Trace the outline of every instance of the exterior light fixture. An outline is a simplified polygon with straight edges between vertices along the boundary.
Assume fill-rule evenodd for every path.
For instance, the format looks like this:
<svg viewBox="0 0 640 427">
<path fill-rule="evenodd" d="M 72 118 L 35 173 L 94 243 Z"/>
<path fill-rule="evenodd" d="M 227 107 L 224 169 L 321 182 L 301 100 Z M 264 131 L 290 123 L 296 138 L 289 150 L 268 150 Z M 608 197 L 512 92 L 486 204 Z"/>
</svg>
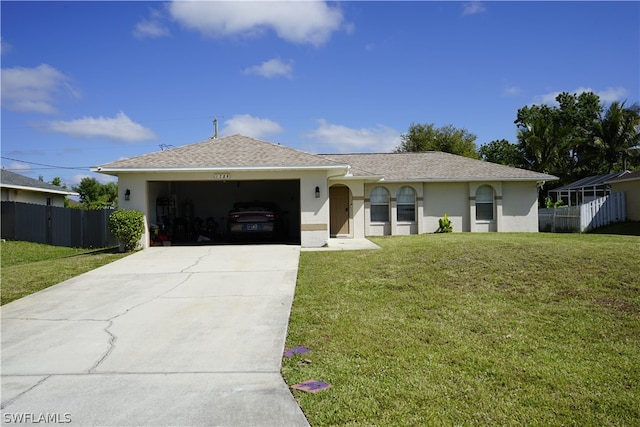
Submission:
<svg viewBox="0 0 640 427">
<path fill-rule="evenodd" d="M 131 193 L 130 189 L 126 189 L 124 196 L 125 196 L 125 200 L 130 200 Z"/>
<path fill-rule="evenodd" d="M 320 198 L 320 189 L 317 185 L 315 188 L 315 198 Z"/>
</svg>

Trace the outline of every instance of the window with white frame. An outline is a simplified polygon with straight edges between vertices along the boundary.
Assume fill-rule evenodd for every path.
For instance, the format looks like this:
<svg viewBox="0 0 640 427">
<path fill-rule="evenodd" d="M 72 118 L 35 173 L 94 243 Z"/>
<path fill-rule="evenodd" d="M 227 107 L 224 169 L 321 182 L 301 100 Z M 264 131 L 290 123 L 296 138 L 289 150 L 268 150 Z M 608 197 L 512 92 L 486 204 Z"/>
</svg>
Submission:
<svg viewBox="0 0 640 427">
<path fill-rule="evenodd" d="M 481 185 L 476 191 L 475 205 L 476 207 L 476 220 L 494 220 L 494 196 L 493 187 L 486 185 Z"/>
<path fill-rule="evenodd" d="M 404 186 L 398 191 L 397 198 L 397 221 L 406 221 L 415 222 L 415 193 L 414 189 L 408 186 Z"/>
<path fill-rule="evenodd" d="M 383 187 L 376 187 L 371 191 L 370 198 L 370 216 L 372 222 L 389 222 L 389 201 L 390 199 L 388 190 Z"/>
</svg>

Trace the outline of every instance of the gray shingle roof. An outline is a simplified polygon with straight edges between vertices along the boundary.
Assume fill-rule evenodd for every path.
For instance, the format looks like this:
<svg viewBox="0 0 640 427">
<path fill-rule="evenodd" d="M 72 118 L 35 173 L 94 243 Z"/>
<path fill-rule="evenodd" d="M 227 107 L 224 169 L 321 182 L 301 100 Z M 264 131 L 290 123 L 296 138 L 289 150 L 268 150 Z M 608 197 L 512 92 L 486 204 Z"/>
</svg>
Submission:
<svg viewBox="0 0 640 427">
<path fill-rule="evenodd" d="M 549 191 L 552 192 L 558 193 L 560 192 L 572 190 L 579 190 L 583 188 L 599 186 L 604 186 L 606 182 L 612 180 L 616 178 L 623 173 L 617 171 L 616 173 L 606 174 L 594 176 L 586 177 L 574 182 L 568 184 L 564 186 L 556 188 Z"/>
<path fill-rule="evenodd" d="M 1 177 L 0 186 L 5 187 L 14 188 L 18 187 L 23 188 L 30 188 L 36 191 L 61 194 L 75 195 L 78 194 L 64 189 L 61 187 L 57 186 L 18 174 L 4 169 L 1 169 Z"/>
<path fill-rule="evenodd" d="M 350 172 L 353 176 L 360 177 L 384 176 L 384 180 L 458 181 L 481 180 L 556 180 L 555 176 L 500 165 L 441 152 L 407 153 L 353 154 L 330 154 L 316 155 L 268 142 L 240 135 L 235 135 L 206 141 L 140 156 L 116 161 L 98 166 L 97 171 L 115 174 L 128 171 L 191 169 L 203 169 L 248 168 L 337 168 L 351 166 Z"/>
<path fill-rule="evenodd" d="M 386 181 L 403 181 L 408 180 L 431 181 L 456 181 L 493 180 L 497 179 L 506 180 L 536 180 L 545 181 L 558 179 L 554 176 L 540 173 L 501 165 L 442 152 L 422 152 L 420 153 L 340 154 L 328 154 L 322 156 L 338 162 L 351 164 L 352 168 L 351 172 L 355 176 L 384 175 Z"/>
<path fill-rule="evenodd" d="M 631 181 L 640 180 L 640 170 L 638 171 L 632 171 L 634 172 L 626 171 L 622 173 L 621 173 L 616 177 L 605 182 L 606 183 L 613 183 L 618 182 Z"/>
<path fill-rule="evenodd" d="M 284 168 L 335 167 L 343 166 L 334 161 L 318 156 L 276 144 L 240 135 L 235 135 L 222 138 L 207 140 L 202 142 L 131 158 L 116 161 L 99 166 L 102 170 L 117 169 L 189 169 L 210 168 L 214 169 L 237 168 L 286 167 Z"/>
</svg>

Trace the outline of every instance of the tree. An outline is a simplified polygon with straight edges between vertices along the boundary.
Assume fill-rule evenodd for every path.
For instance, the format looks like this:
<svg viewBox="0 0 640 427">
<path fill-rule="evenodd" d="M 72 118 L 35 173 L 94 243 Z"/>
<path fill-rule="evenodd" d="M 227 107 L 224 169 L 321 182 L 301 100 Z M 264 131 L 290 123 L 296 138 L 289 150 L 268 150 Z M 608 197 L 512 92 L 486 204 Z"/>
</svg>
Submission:
<svg viewBox="0 0 640 427">
<path fill-rule="evenodd" d="M 63 184 L 60 177 L 54 177 L 50 183 L 53 185 L 58 186 L 64 189 L 68 188 L 67 187 L 66 184 Z"/>
<path fill-rule="evenodd" d="M 516 123 L 520 150 L 524 155 L 525 167 L 536 171 L 548 173 L 560 176 L 565 183 L 592 174 L 593 167 L 591 157 L 594 124 L 598 121 L 602 108 L 597 95 L 592 92 L 587 92 L 577 95 L 564 92 L 555 97 L 559 106 L 538 105 L 526 106 L 518 110 Z"/>
<path fill-rule="evenodd" d="M 640 136 L 639 132 L 640 122 L 640 105 L 634 104 L 629 107 L 625 107 L 625 102 L 613 102 L 605 112 L 603 117 L 594 125 L 594 150 L 601 161 L 602 173 L 610 173 L 614 171 L 621 171 L 627 168 L 627 161 L 636 157 L 630 150 L 640 145 Z"/>
<path fill-rule="evenodd" d="M 512 144 L 505 139 L 491 141 L 487 144 L 483 144 L 479 149 L 480 158 L 485 161 L 515 167 L 522 167 L 524 163 L 524 159 L 522 153 L 518 144 Z"/>
<path fill-rule="evenodd" d="M 603 109 L 598 95 L 592 92 L 584 92 L 578 95 L 564 92 L 555 97 L 559 105 L 557 112 L 559 122 L 565 129 L 566 138 L 565 146 L 568 151 L 564 153 L 565 163 L 564 167 L 569 174 L 571 180 L 582 178 L 597 173 L 600 160 L 593 158 L 593 127 L 600 120 L 600 116 Z"/>
<path fill-rule="evenodd" d="M 517 136 L 519 143 L 519 148 L 525 160 L 524 165 L 527 169 L 545 173 L 554 174 L 563 169 L 563 163 L 564 153 L 568 152 L 568 140 L 566 136 L 568 129 L 563 126 L 559 120 L 557 109 L 544 105 L 534 105 L 530 107 L 524 107 L 518 110 L 518 118 L 516 122 L 518 126 Z"/>
<path fill-rule="evenodd" d="M 79 185 L 72 187 L 73 191 L 79 193 L 81 202 L 86 209 L 100 209 L 112 207 L 112 208 L 117 206 L 117 184 L 112 182 L 107 184 L 101 184 L 94 178 L 85 177 L 81 181 Z"/>
<path fill-rule="evenodd" d="M 440 151 L 477 159 L 479 158 L 475 143 L 476 135 L 472 134 L 465 129 L 458 129 L 451 125 L 447 125 L 437 129 L 434 124 L 413 124 L 412 122 L 407 133 L 401 136 L 402 143 L 393 150 L 397 153 L 411 152 Z"/>
</svg>

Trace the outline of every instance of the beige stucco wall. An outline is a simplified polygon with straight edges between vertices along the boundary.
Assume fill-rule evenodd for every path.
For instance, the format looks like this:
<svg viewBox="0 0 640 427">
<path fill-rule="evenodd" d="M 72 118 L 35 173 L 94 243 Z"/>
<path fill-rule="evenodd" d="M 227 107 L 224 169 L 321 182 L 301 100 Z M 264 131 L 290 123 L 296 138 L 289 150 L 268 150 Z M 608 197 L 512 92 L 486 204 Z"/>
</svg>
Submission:
<svg viewBox="0 0 640 427">
<path fill-rule="evenodd" d="M 146 247 L 149 243 L 148 226 L 156 221 L 156 198 L 173 195 L 177 190 L 169 183 L 179 181 L 235 181 L 300 180 L 300 221 L 301 244 L 305 247 L 321 247 L 329 241 L 330 206 L 329 185 L 345 185 L 350 189 L 350 237 L 359 238 L 367 236 L 434 233 L 438 228 L 438 221 L 446 213 L 452 221 L 454 232 L 487 231 L 538 232 L 537 203 L 537 186 L 535 182 L 433 182 L 421 183 L 365 182 L 361 180 L 333 178 L 327 170 L 313 171 L 236 171 L 216 173 L 212 172 L 129 173 L 119 175 L 119 198 L 120 208 L 137 210 L 144 213 L 147 227 L 141 243 Z M 390 192 L 390 221 L 386 223 L 370 223 L 370 192 L 377 186 L 384 186 Z M 494 221 L 475 221 L 475 196 L 477 188 L 482 185 L 490 185 L 494 191 Z M 397 193 L 404 186 L 410 186 L 416 192 L 416 222 L 397 222 Z M 220 206 L 214 215 L 225 216 L 230 207 Z M 132 194 L 130 200 L 126 202 L 124 194 L 128 188 Z M 315 197 L 315 187 L 320 187 L 320 198 Z"/>
<path fill-rule="evenodd" d="M 446 213 L 451 220 L 454 232 L 462 231 L 466 232 L 470 231 L 469 206 L 469 185 L 465 182 L 455 182 L 451 183 L 424 183 L 424 224 L 420 231 L 423 233 L 433 233 L 439 228 L 439 220 Z"/>
<path fill-rule="evenodd" d="M 626 207 L 627 219 L 631 221 L 640 221 L 640 180 L 635 180 L 633 181 L 629 181 L 614 183 L 611 184 L 611 188 L 612 192 L 624 192 L 626 195 Z"/>
<path fill-rule="evenodd" d="M 538 232 L 538 190 L 536 182 L 504 182 L 502 185 L 502 221 L 500 231 L 515 232 Z"/>
<path fill-rule="evenodd" d="M 447 214 L 452 223 L 454 232 L 480 232 L 493 231 L 516 232 L 538 232 L 537 203 L 537 184 L 533 182 L 488 182 L 408 183 L 387 183 L 383 182 L 369 183 L 364 186 L 366 203 L 363 210 L 364 236 L 415 234 L 433 233 L 438 229 L 440 218 Z M 416 190 L 416 223 L 396 223 L 396 193 L 404 185 L 408 185 Z M 382 186 L 390 192 L 391 202 L 389 223 L 371 223 L 369 199 L 371 191 L 377 186 Z M 475 196 L 478 186 L 489 185 L 494 191 L 494 221 L 476 220 Z"/>
<path fill-rule="evenodd" d="M 121 209 L 137 210 L 144 213 L 146 222 L 145 233 L 140 244 L 146 248 L 149 244 L 148 226 L 156 221 L 156 198 L 161 197 L 168 197 L 173 195 L 176 189 L 172 188 L 170 182 L 175 181 L 235 181 L 300 180 L 300 216 L 301 244 L 305 247 L 320 247 L 326 244 L 329 238 L 329 227 L 328 174 L 326 170 L 310 171 L 240 171 L 218 172 L 170 172 L 148 173 L 123 173 L 118 176 L 119 204 Z M 225 206 L 213 214 L 217 217 L 228 213 L 229 207 Z M 131 191 L 130 201 L 125 200 L 124 194 L 127 189 Z M 321 198 L 315 198 L 315 187 L 320 187 Z"/>
<path fill-rule="evenodd" d="M 10 201 L 42 205 L 47 205 L 47 198 L 51 198 L 51 206 L 64 207 L 64 201 L 65 197 L 62 195 L 51 193 L 43 193 L 41 192 L 18 189 L 6 188 L 1 188 L 1 201 Z"/>
</svg>

